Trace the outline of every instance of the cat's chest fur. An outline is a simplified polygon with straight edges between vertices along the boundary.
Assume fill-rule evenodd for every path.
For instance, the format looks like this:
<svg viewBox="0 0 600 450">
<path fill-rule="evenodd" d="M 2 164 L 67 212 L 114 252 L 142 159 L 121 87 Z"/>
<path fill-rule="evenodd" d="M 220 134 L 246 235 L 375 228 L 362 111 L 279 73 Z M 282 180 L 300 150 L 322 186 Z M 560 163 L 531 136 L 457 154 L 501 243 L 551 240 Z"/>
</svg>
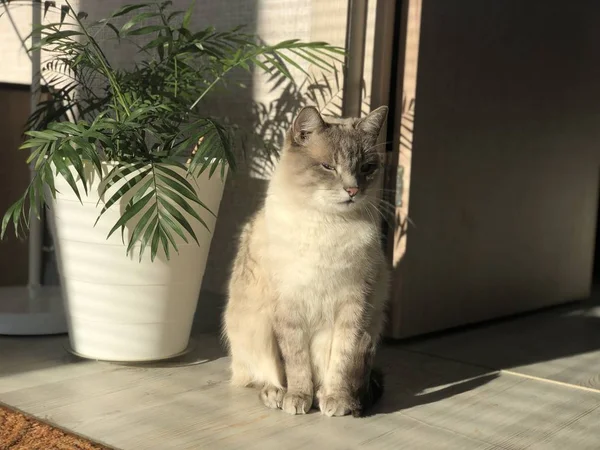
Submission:
<svg viewBox="0 0 600 450">
<path fill-rule="evenodd" d="M 302 211 L 267 205 L 265 213 L 265 226 L 267 234 L 267 257 L 271 274 L 278 290 L 282 295 L 302 299 L 307 302 L 320 301 L 326 304 L 337 301 L 337 299 L 354 295 L 364 289 L 364 285 L 373 274 L 374 266 L 378 253 L 378 230 L 376 224 L 368 220 L 359 218 L 352 220 L 346 218 L 325 216 L 316 212 Z"/>
</svg>

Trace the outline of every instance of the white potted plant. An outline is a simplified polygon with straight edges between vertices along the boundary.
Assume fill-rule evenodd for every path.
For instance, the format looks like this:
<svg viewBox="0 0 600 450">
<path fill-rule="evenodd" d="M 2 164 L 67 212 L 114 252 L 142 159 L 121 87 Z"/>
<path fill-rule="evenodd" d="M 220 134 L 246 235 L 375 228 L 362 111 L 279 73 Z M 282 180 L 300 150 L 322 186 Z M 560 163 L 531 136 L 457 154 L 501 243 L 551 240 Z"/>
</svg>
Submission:
<svg viewBox="0 0 600 450">
<path fill-rule="evenodd" d="M 342 51 L 325 43 L 305 43 L 293 40 L 270 46 L 238 29 L 220 33 L 211 28 L 195 31 L 190 26 L 192 11 L 168 11 L 170 2 L 126 5 L 101 21 L 89 22 L 84 13 L 63 9 L 61 21 L 39 27 L 40 40 L 32 49 L 43 49 L 50 57 L 45 64 L 45 71 L 63 74 L 47 80 L 50 97 L 31 114 L 23 148 L 32 151 L 28 162 L 36 168 L 33 180 L 21 198 L 6 212 L 2 224 L 2 236 L 11 225 L 19 236 L 28 226 L 29 211 L 39 212 L 41 204 L 48 206 L 69 326 L 70 344 L 76 353 L 88 358 L 118 361 L 148 361 L 173 357 L 186 349 L 227 172 L 236 167 L 231 127 L 226 121 L 206 114 L 205 102 L 233 69 L 261 69 L 272 74 L 290 76 L 285 62 L 301 69 L 293 57 L 327 68 L 327 60 Z M 130 70 L 114 69 L 96 38 L 99 26 L 113 33 L 116 41 L 143 38 L 144 61 Z"/>
</svg>

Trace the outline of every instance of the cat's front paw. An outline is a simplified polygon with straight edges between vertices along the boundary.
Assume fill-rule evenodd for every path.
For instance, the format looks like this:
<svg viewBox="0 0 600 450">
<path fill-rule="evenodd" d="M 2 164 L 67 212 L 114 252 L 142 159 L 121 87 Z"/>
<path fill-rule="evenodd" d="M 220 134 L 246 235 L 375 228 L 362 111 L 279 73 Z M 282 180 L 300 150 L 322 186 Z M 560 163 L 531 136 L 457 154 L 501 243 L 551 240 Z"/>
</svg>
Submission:
<svg viewBox="0 0 600 450">
<path fill-rule="evenodd" d="M 283 399 L 285 394 L 285 390 L 271 385 L 267 385 L 261 390 L 260 394 L 260 398 L 264 405 L 272 409 L 278 409 L 282 407 Z"/>
<path fill-rule="evenodd" d="M 298 414 L 305 414 L 309 412 L 311 408 L 313 401 L 312 395 L 295 392 L 288 392 L 283 396 L 282 410 L 289 414 L 295 415 Z"/>
<path fill-rule="evenodd" d="M 350 414 L 356 415 L 361 409 L 360 403 L 349 395 L 340 393 L 335 395 L 335 393 L 330 395 L 322 395 L 319 399 L 319 406 L 321 413 L 329 417 L 336 416 L 344 416 Z"/>
</svg>

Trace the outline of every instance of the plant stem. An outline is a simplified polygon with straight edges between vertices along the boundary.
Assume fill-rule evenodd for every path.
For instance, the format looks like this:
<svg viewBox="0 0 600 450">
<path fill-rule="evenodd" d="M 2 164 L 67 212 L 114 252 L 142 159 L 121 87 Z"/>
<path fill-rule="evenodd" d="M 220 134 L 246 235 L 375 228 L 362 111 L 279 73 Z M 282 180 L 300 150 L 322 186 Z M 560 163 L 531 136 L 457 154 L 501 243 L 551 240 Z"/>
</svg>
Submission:
<svg viewBox="0 0 600 450">
<path fill-rule="evenodd" d="M 114 75 L 113 70 L 110 65 L 106 56 L 97 42 L 89 33 L 77 14 L 73 14 L 75 19 L 81 28 L 82 31 L 88 39 L 92 46 L 106 75 L 109 80 L 111 85 L 123 108 L 128 117 L 130 113 L 128 106 L 122 93 L 119 85 Z M 70 0 L 64 0 L 71 11 L 74 11 L 69 1 Z"/>
<path fill-rule="evenodd" d="M 220 80 L 222 80 L 226 74 L 234 68 L 238 66 L 242 63 L 248 61 L 254 57 L 258 56 L 259 52 L 254 52 L 250 55 L 249 55 L 230 66 L 225 70 L 218 76 L 213 81 L 202 93 L 190 107 L 189 109 L 192 110 Z"/>
</svg>

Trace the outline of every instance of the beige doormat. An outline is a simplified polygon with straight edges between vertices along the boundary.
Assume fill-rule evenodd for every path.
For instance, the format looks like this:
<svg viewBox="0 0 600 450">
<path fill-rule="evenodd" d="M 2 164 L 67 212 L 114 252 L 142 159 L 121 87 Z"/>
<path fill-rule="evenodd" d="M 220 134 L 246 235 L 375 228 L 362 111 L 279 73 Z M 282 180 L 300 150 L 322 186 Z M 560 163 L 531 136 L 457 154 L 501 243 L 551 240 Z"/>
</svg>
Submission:
<svg viewBox="0 0 600 450">
<path fill-rule="evenodd" d="M 101 444 L 94 443 L 84 438 L 41 421 L 33 417 L 0 404 L 0 450 L 113 450 Z"/>
</svg>

